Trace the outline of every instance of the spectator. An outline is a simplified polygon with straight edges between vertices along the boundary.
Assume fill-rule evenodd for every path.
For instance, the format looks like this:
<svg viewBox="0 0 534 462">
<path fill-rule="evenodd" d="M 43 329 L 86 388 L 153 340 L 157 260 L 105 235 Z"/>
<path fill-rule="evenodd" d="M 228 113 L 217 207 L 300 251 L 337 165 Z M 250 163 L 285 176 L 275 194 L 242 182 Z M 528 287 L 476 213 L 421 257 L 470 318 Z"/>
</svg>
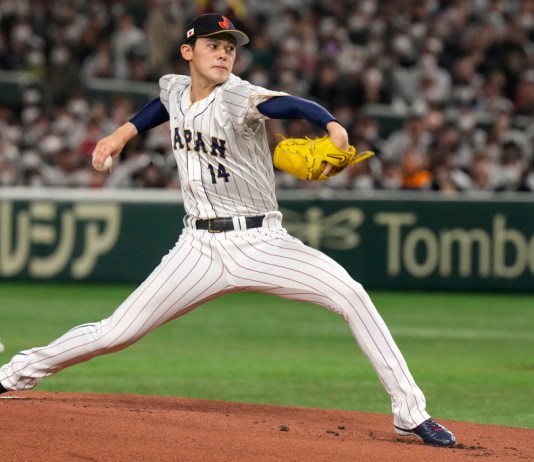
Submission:
<svg viewBox="0 0 534 462">
<path fill-rule="evenodd" d="M 402 189 L 409 190 L 419 190 L 430 189 L 432 178 L 431 172 L 426 168 L 424 156 L 415 147 L 409 147 L 401 154 L 400 165 L 401 181 Z"/>
<path fill-rule="evenodd" d="M 525 191 L 528 187 L 524 181 L 527 174 L 528 163 L 520 147 L 514 141 L 510 141 L 504 144 L 501 155 L 497 181 L 498 185 L 496 189 L 499 191 Z"/>
<path fill-rule="evenodd" d="M 388 190 L 393 191 L 402 189 L 402 174 L 400 166 L 398 162 L 391 161 L 386 159 L 386 160 L 382 162 L 381 167 L 380 173 L 375 179 L 375 188 L 381 190 Z"/>
<path fill-rule="evenodd" d="M 139 52 L 146 56 L 146 36 L 143 30 L 136 26 L 132 16 L 125 11 L 116 17 L 114 31 L 111 37 L 111 47 L 113 55 L 113 75 L 119 79 L 127 79 L 131 78 L 131 71 L 128 61 L 128 57 Z"/>
<path fill-rule="evenodd" d="M 386 160 L 390 160 L 399 162 L 404 152 L 409 148 L 414 148 L 421 152 L 426 152 L 432 141 L 432 135 L 426 130 L 424 118 L 422 114 L 411 114 L 406 120 L 403 127 L 391 133 L 384 142 L 382 156 Z"/>
<path fill-rule="evenodd" d="M 184 25 L 182 12 L 171 1 L 161 0 L 151 0 L 150 5 L 144 26 L 144 31 L 147 41 L 147 53 L 148 59 L 146 62 L 153 80 L 157 79 L 161 75 L 171 72 L 171 67 L 172 57 L 176 47 L 176 38 L 180 36 Z"/>
<path fill-rule="evenodd" d="M 490 192 L 495 190 L 498 185 L 496 162 L 487 154 L 483 152 L 480 152 L 475 154 L 469 170 L 470 180 L 469 190 L 475 192 Z"/>
</svg>

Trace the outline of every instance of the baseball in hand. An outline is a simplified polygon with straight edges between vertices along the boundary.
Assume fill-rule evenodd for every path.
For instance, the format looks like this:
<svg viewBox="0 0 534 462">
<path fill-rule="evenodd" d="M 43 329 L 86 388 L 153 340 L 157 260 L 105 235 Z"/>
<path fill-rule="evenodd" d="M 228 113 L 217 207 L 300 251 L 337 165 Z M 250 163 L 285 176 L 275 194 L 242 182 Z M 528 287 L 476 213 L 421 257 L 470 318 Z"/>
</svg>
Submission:
<svg viewBox="0 0 534 462">
<path fill-rule="evenodd" d="M 107 171 L 105 170 L 111 171 L 111 168 L 113 164 L 113 160 L 111 156 L 108 156 L 104 161 L 103 165 L 101 168 L 96 166 L 93 161 L 93 167 L 98 171 Z"/>
</svg>

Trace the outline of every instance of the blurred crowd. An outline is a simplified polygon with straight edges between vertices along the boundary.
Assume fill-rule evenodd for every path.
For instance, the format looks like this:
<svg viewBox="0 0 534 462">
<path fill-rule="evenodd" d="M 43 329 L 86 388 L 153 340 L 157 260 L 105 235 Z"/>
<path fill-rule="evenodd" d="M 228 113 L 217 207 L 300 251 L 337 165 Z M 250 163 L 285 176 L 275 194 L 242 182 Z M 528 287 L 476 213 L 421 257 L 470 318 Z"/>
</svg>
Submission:
<svg viewBox="0 0 534 462">
<path fill-rule="evenodd" d="M 35 77 L 38 84 L 21 86 L 20 105 L 0 104 L 0 185 L 112 188 L 174 188 L 179 186 L 166 123 L 130 142 L 111 173 L 97 173 L 91 167 L 90 157 L 94 144 L 141 109 L 130 98 L 118 95 L 109 102 L 89 96 L 84 82 L 94 78 L 136 82 L 156 83 L 163 73 L 188 73 L 179 51 L 186 22 L 202 12 L 221 11 L 251 36 L 251 43 L 239 50 L 234 72 L 255 84 L 314 100 L 326 106 L 350 132 L 350 140 L 360 150 L 373 149 L 377 156 L 349 168 L 330 181 L 318 183 L 301 182 L 282 173 L 276 176 L 280 188 L 326 188 L 356 190 L 432 190 L 468 193 L 534 190 L 534 0 L 249 0 L 138 0 L 1 0 L 0 5 L 0 71 L 23 71 Z M 321 135 L 303 120 L 268 122 L 271 145 L 276 144 L 278 132 L 291 137 Z M 394 116 L 400 122 L 388 130 L 375 108 L 386 108 L 386 116 Z"/>
</svg>

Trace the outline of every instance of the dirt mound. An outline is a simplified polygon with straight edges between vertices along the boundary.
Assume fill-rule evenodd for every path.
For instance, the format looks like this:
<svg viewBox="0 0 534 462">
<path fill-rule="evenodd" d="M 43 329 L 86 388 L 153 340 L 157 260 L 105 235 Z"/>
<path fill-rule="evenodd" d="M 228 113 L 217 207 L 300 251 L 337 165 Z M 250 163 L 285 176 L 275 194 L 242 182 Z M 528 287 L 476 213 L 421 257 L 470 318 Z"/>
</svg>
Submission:
<svg viewBox="0 0 534 462">
<path fill-rule="evenodd" d="M 534 460 L 534 430 L 447 421 L 441 422 L 456 433 L 459 443 L 455 448 L 445 449 L 425 446 L 415 437 L 402 438 L 393 434 L 391 416 L 345 411 L 261 405 L 167 397 L 102 394 L 83 394 L 28 392 L 13 392 L 0 396 L 0 458 L 3 462 L 20 461 L 136 461 L 247 462 L 276 461 L 293 462 L 338 461 L 409 461 L 434 460 L 442 462 L 474 460 L 478 457 L 488 460 L 509 461 Z"/>
</svg>

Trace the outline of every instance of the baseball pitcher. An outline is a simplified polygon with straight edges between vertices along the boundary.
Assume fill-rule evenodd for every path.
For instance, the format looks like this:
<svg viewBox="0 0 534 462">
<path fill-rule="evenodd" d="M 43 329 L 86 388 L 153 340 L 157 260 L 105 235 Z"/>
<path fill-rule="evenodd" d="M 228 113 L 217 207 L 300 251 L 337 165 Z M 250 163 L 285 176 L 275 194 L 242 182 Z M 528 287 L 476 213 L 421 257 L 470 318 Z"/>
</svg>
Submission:
<svg viewBox="0 0 534 462">
<path fill-rule="evenodd" d="M 285 231 L 275 195 L 273 158 L 268 145 L 264 123 L 266 119 L 302 118 L 326 131 L 322 139 L 282 140 L 274 154 L 274 165 L 305 180 L 326 180 L 351 164 L 368 158 L 372 153 L 359 153 L 349 143 L 347 132 L 325 108 L 313 102 L 256 86 L 232 74 L 237 47 L 249 43 L 247 35 L 234 27 L 229 19 L 219 14 L 206 14 L 196 18 L 188 25 L 180 53 L 189 65 L 190 75 L 165 75 L 160 80 L 160 95 L 113 133 L 99 141 L 93 152 L 93 166 L 99 170 L 107 169 L 118 157 L 127 142 L 138 134 L 168 121 L 170 125 L 170 140 L 178 168 L 186 213 L 183 230 L 175 245 L 143 283 L 107 319 L 75 327 L 49 345 L 22 351 L 0 369 L 0 392 L 31 389 L 44 378 L 72 365 L 125 348 L 163 324 L 183 315 L 213 298 L 236 291 L 255 291 L 295 300 L 319 304 L 340 315 L 347 323 L 356 341 L 374 368 L 391 399 L 394 429 L 400 435 L 418 435 L 427 445 L 452 446 L 456 443 L 453 434 L 430 418 L 426 410 L 425 397 L 415 382 L 400 351 L 366 291 L 335 261 L 316 249 L 307 246 Z"/>
</svg>

